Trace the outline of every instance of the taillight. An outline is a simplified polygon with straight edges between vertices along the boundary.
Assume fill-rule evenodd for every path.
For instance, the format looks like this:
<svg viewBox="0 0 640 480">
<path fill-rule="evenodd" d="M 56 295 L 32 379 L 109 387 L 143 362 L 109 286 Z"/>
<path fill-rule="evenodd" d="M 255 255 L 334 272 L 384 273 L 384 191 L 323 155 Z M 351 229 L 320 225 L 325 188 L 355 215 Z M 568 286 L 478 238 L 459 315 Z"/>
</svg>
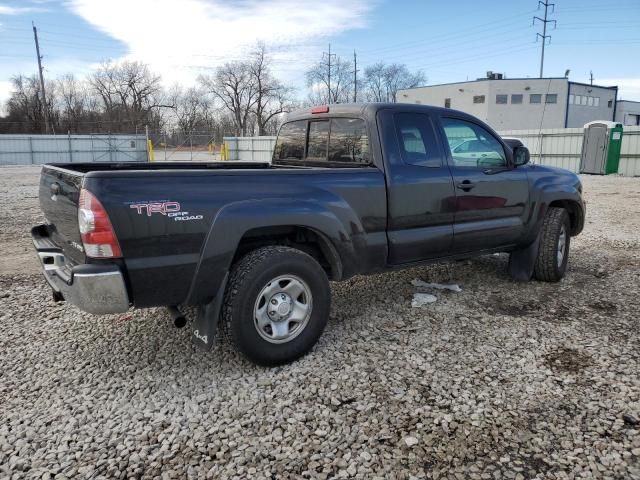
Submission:
<svg viewBox="0 0 640 480">
<path fill-rule="evenodd" d="M 113 258 L 122 256 L 121 250 L 116 236 L 106 211 L 98 199 L 87 190 L 82 189 L 80 193 L 78 213 L 78 222 L 85 253 L 88 257 L 97 258 Z"/>
</svg>

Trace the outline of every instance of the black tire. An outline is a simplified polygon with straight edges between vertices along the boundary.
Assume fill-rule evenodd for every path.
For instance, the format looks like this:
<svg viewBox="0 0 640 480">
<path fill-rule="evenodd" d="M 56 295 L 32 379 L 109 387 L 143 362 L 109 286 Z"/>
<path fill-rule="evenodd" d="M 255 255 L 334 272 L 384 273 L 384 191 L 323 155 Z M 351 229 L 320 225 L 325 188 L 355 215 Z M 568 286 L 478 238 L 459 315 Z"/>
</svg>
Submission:
<svg viewBox="0 0 640 480">
<path fill-rule="evenodd" d="M 535 278 L 540 281 L 551 282 L 558 282 L 564 277 L 568 261 L 570 242 L 570 220 L 566 209 L 551 207 L 546 212 L 541 229 L 539 248 L 536 260 L 534 271 Z M 559 243 L 563 230 L 565 240 L 562 261 L 559 260 Z"/>
<path fill-rule="evenodd" d="M 223 309 L 223 318 L 231 334 L 231 338 L 237 349 L 254 363 L 265 366 L 272 366 L 290 362 L 306 354 L 315 344 L 324 330 L 329 316 L 331 295 L 326 273 L 313 257 L 297 249 L 281 246 L 270 246 L 257 249 L 247 254 L 233 266 L 225 293 Z M 283 343 L 272 343 L 264 338 L 271 327 L 263 328 L 261 334 L 257 322 L 254 308 L 258 308 L 257 301 L 266 287 L 273 284 L 272 280 L 289 275 L 298 279 L 310 290 L 311 304 L 305 317 L 307 319 L 305 325 L 293 323 L 295 336 Z M 290 325 L 287 321 L 287 331 Z"/>
</svg>

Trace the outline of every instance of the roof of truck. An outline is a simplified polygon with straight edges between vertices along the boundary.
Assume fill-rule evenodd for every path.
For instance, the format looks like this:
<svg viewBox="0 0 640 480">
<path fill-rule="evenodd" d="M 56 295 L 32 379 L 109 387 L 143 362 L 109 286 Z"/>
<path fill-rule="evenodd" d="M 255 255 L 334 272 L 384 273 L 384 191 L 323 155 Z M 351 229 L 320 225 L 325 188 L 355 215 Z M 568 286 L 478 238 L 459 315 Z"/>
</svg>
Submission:
<svg viewBox="0 0 640 480">
<path fill-rule="evenodd" d="M 463 116 L 470 116 L 463 112 L 452 109 L 434 106 L 404 103 L 346 103 L 344 104 L 334 104 L 319 106 L 314 106 L 294 111 L 288 114 L 286 121 L 302 119 L 342 116 L 356 116 L 361 117 L 370 116 L 375 116 L 376 112 L 382 109 L 417 112 L 441 112 L 445 111 L 449 113 L 454 112 Z M 323 108 L 327 108 L 327 112 L 313 113 L 312 110 Z"/>
</svg>

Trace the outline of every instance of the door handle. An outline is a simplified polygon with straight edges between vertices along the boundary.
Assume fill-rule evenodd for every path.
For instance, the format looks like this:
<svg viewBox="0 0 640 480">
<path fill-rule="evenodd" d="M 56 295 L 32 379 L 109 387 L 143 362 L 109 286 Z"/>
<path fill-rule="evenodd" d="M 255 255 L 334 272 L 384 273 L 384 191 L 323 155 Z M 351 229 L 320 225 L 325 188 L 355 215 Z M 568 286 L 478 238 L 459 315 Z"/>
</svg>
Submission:
<svg viewBox="0 0 640 480">
<path fill-rule="evenodd" d="M 465 180 L 455 185 L 457 186 L 456 187 L 464 191 L 468 191 L 474 188 L 475 187 L 475 183 L 469 180 Z"/>
</svg>

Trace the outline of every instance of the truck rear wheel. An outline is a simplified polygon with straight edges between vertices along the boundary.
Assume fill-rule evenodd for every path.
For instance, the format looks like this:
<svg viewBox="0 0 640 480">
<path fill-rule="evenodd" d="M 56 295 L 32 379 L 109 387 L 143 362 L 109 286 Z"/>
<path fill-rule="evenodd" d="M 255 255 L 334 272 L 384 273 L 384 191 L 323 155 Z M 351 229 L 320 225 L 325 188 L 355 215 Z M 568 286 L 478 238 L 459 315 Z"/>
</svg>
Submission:
<svg viewBox="0 0 640 480">
<path fill-rule="evenodd" d="M 558 282 L 564 277 L 568 261 L 570 241 L 570 220 L 566 209 L 552 207 L 547 210 L 544 218 L 540 233 L 540 240 L 539 249 L 534 270 L 534 275 L 537 280 L 548 282 Z"/>
<path fill-rule="evenodd" d="M 257 249 L 247 254 L 233 266 L 225 294 L 223 317 L 229 327 L 232 339 L 237 348 L 248 358 L 259 365 L 270 366 L 290 362 L 306 354 L 316 343 L 323 331 L 328 320 L 330 304 L 330 290 L 326 273 L 313 257 L 297 249 L 281 246 L 270 246 Z"/>
</svg>

